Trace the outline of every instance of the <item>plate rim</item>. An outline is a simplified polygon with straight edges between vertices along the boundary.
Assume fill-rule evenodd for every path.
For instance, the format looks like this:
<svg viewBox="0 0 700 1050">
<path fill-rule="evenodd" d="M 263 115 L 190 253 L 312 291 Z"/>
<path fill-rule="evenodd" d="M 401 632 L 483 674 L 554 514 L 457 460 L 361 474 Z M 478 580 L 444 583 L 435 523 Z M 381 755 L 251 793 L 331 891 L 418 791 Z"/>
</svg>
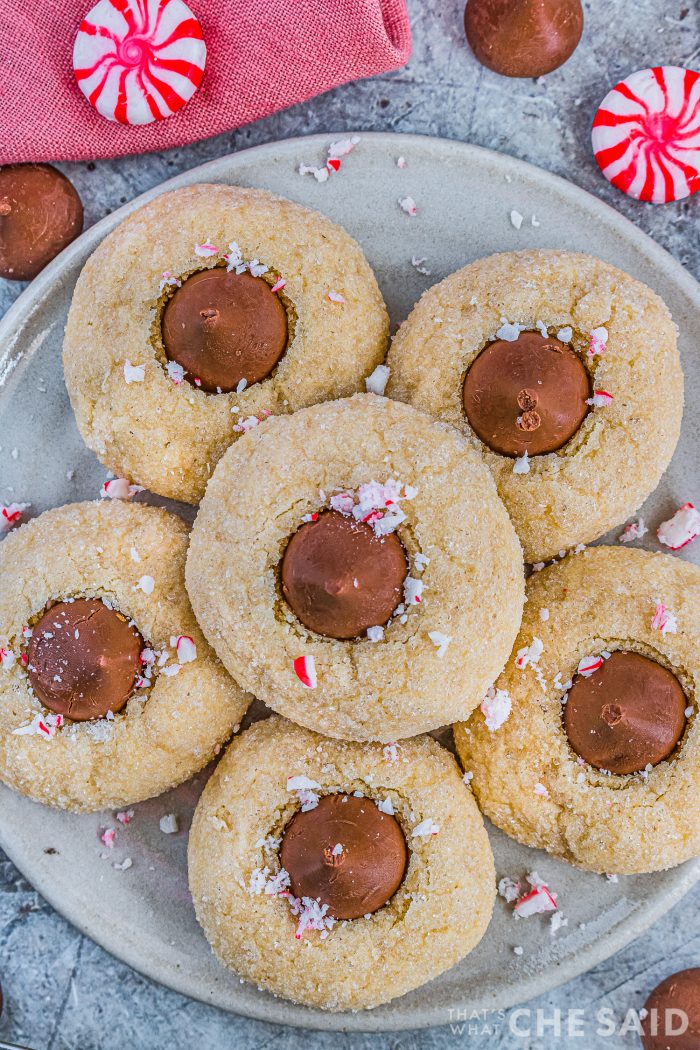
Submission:
<svg viewBox="0 0 700 1050">
<path fill-rule="evenodd" d="M 333 137 L 355 135 L 391 150 L 413 146 L 491 165 L 499 171 L 550 188 L 570 206 L 596 216 L 609 228 L 621 230 L 628 242 L 637 243 L 700 312 L 700 284 L 669 252 L 614 207 L 565 178 L 509 154 L 452 139 L 428 135 L 340 130 L 273 140 L 209 160 L 157 184 L 93 224 L 55 258 L 19 295 L 0 321 L 0 372 L 12 353 L 25 324 L 65 272 L 86 249 L 90 252 L 126 217 L 162 193 L 212 177 L 230 181 L 230 168 L 242 157 L 245 165 L 253 157 L 296 155 L 300 147 L 324 150 Z M 251 1019 L 313 1030 L 377 1032 L 427 1028 L 446 1024 L 446 1007 L 423 1009 L 417 1006 L 412 1014 L 400 1009 L 384 1014 L 373 1010 L 350 1013 L 327 1013 L 267 995 L 233 1006 L 218 995 L 215 985 L 208 996 L 193 993 L 183 972 L 174 967 L 155 975 L 124 946 L 81 922 L 79 909 L 52 892 L 50 876 L 24 874 L 32 869 L 32 860 L 17 842 L 9 849 L 0 815 L 0 846 L 32 886 L 64 919 L 114 957 L 148 978 L 182 995 Z M 676 868 L 679 877 L 666 893 L 650 899 L 579 952 L 564 959 L 549 969 L 550 990 L 585 972 L 629 944 L 671 908 L 700 878 L 700 857 Z M 541 972 L 521 980 L 514 995 L 493 1005 L 493 1009 L 508 1009 L 543 993 Z M 470 1004 L 465 1000 L 457 1004 L 462 1009 Z M 401 998 L 392 1001 L 394 1006 L 401 1004 Z M 324 208 L 321 200 L 315 207 Z"/>
</svg>

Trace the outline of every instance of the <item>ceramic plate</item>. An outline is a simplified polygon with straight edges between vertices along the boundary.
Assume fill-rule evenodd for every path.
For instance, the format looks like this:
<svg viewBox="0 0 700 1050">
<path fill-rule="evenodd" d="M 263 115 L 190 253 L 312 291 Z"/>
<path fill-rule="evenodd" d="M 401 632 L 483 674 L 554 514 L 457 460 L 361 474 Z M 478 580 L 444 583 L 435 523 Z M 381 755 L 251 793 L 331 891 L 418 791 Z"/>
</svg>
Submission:
<svg viewBox="0 0 700 1050">
<path fill-rule="evenodd" d="M 499 251 L 530 247 L 581 249 L 598 255 L 645 281 L 665 298 L 679 327 L 687 384 L 683 436 L 669 471 L 643 511 L 652 526 L 698 492 L 697 441 L 700 424 L 700 360 L 695 342 L 700 326 L 700 287 L 668 254 L 615 211 L 565 181 L 509 157 L 459 143 L 412 136 L 367 133 L 334 177 L 322 184 L 297 172 L 300 163 L 322 165 L 331 135 L 269 144 L 205 164 L 146 194 L 94 225 L 36 278 L 0 323 L 0 499 L 30 501 L 32 515 L 61 503 L 96 497 L 106 474 L 78 436 L 63 381 L 60 352 L 63 329 L 74 284 L 84 262 L 103 237 L 128 214 L 164 189 L 207 180 L 263 187 L 325 212 L 359 240 L 376 272 L 395 325 L 403 319 L 426 286 L 473 259 Z M 336 1016 L 286 1003 L 241 982 L 217 963 L 196 923 L 186 883 L 186 838 L 191 815 L 206 774 L 165 796 L 138 805 L 132 823 L 119 829 L 115 850 L 104 850 L 99 829 L 116 824 L 112 814 L 77 816 L 51 811 L 0 787 L 0 844 L 40 893 L 78 928 L 135 969 L 187 995 L 254 1018 L 318 1028 L 379 1030 L 445 1024 L 453 1011 L 503 1009 L 541 993 L 587 969 L 625 945 L 664 913 L 700 876 L 700 861 L 652 876 L 622 877 L 616 882 L 577 870 L 491 831 L 498 874 L 521 876 L 535 868 L 558 893 L 560 908 L 569 923 L 553 938 L 546 916 L 517 921 L 500 899 L 484 941 L 461 965 L 392 1004 L 368 1012 Z M 177 813 L 180 832 L 169 836 L 159 830 L 160 815 Z M 410 218 L 397 204 L 405 195 L 415 198 L 418 215 Z M 411 259 L 426 258 L 430 277 L 418 273 Z M 700 559 L 700 541 L 681 556 Z M 129 856 L 133 865 L 124 871 L 112 866 Z M 510 220 L 514 210 L 524 217 L 519 231 Z"/>
</svg>

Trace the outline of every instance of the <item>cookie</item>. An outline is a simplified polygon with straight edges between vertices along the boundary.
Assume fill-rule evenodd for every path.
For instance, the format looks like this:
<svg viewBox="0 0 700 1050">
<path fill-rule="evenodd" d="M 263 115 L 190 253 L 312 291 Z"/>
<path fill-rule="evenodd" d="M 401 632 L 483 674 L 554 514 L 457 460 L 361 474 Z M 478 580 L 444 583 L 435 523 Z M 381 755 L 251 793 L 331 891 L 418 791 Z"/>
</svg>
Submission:
<svg viewBox="0 0 700 1050">
<path fill-rule="evenodd" d="M 383 359 L 389 332 L 386 310 L 374 276 L 359 246 L 346 232 L 320 214 L 260 190 L 205 183 L 165 193 L 135 212 L 108 235 L 86 264 L 77 282 L 65 332 L 63 371 L 82 438 L 108 468 L 165 496 L 197 504 L 219 457 L 242 433 L 267 415 L 284 413 L 364 389 L 364 380 Z"/>
<path fill-rule="evenodd" d="M 198 919 L 218 958 L 243 978 L 286 999 L 332 1011 L 372 1007 L 401 995 L 440 974 L 468 954 L 483 936 L 491 915 L 495 893 L 494 863 L 483 821 L 451 755 L 428 736 L 389 746 L 332 741 L 274 716 L 247 729 L 229 748 L 204 790 L 193 819 L 188 852 L 189 881 Z"/>
<path fill-rule="evenodd" d="M 520 622 L 524 588 L 520 547 L 490 475 L 479 456 L 457 432 L 406 405 L 366 393 L 265 421 L 228 450 L 211 479 L 193 530 L 185 578 L 199 624 L 231 674 L 275 710 L 298 723 L 334 738 L 389 741 L 423 732 L 467 716 L 504 666 Z"/>
<path fill-rule="evenodd" d="M 522 627 L 510 662 L 481 711 L 454 729 L 457 749 L 465 768 L 473 773 L 473 788 L 483 812 L 508 834 L 527 845 L 542 848 L 578 866 L 598 872 L 628 874 L 663 870 L 700 854 L 700 816 L 696 802 L 700 785 L 700 725 L 697 720 L 698 686 L 700 682 L 700 569 L 670 556 L 598 546 L 530 576 Z"/>
<path fill-rule="evenodd" d="M 77 812 L 121 807 L 161 793 L 190 777 L 209 761 L 237 727 L 251 700 L 230 678 L 205 641 L 197 625 L 183 584 L 188 532 L 184 522 L 160 509 L 117 501 L 71 505 L 48 511 L 9 535 L 0 546 L 0 778 L 12 788 L 40 802 Z"/>
<path fill-rule="evenodd" d="M 593 540 L 631 515 L 652 492 L 669 463 L 679 436 L 683 403 L 683 382 L 674 324 L 663 301 L 647 287 L 613 266 L 578 252 L 531 250 L 492 256 L 470 264 L 427 291 L 395 337 L 387 360 L 391 370 L 387 393 L 457 427 L 485 457 L 523 545 L 527 562 L 541 562 L 564 550 Z"/>
</svg>

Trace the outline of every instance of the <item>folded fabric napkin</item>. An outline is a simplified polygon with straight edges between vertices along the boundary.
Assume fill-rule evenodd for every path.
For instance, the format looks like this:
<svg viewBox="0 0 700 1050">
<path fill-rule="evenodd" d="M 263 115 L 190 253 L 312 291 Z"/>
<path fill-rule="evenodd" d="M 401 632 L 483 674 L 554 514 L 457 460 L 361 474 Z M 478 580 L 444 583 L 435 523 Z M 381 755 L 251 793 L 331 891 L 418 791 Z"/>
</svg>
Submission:
<svg viewBox="0 0 700 1050">
<path fill-rule="evenodd" d="M 202 84 L 182 110 L 167 118 L 137 127 L 105 119 L 89 103 L 79 89 L 73 71 L 73 45 L 82 20 L 94 4 L 89 0 L 3 0 L 0 18 L 0 163 L 51 160 L 76 160 L 161 150 L 202 139 L 254 120 L 349 81 L 401 67 L 408 59 L 411 45 L 409 20 L 404 0 L 187 0 L 200 24 L 208 51 Z M 136 0 L 137 4 L 151 5 L 158 0 Z M 125 0 L 112 0 L 119 7 Z"/>
</svg>

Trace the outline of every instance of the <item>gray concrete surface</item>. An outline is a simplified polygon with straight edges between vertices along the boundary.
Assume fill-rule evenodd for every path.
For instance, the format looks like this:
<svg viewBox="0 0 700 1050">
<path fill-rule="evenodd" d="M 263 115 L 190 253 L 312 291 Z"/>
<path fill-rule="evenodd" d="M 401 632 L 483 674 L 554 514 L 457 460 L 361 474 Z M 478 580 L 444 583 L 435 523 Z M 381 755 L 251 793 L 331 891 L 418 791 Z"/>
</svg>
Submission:
<svg viewBox="0 0 700 1050">
<path fill-rule="evenodd" d="M 700 195 L 676 205 L 654 207 L 627 200 L 602 179 L 590 153 L 589 128 L 596 105 L 613 83 L 635 69 L 654 64 L 675 64 L 700 69 L 700 6 L 696 0 L 597 0 L 585 3 L 586 27 L 578 52 L 564 68 L 539 82 L 503 80 L 476 65 L 463 38 L 461 0 L 409 0 L 414 30 L 414 54 L 408 67 L 398 73 L 344 87 L 243 129 L 167 153 L 86 164 L 60 165 L 77 185 L 85 203 L 88 224 L 171 175 L 222 154 L 267 141 L 309 133 L 351 129 L 425 133 L 464 140 L 516 155 L 568 178 L 621 210 L 700 278 Z M 439 1050 L 466 1045 L 475 1050 L 548 1050 L 567 1046 L 595 1050 L 640 1046 L 634 1031 L 624 1031 L 627 1010 L 641 1006 L 648 991 L 669 972 L 700 963 L 700 917 L 692 893 L 641 939 L 590 972 L 504 1018 L 446 1018 L 443 1028 L 383 1036 L 304 1033 L 224 1014 L 163 989 L 113 959 L 57 916 L 0 852 L 0 977 L 5 995 L 0 1038 L 39 1050 L 240 1050 L 354 1047 L 381 1050 Z M 7 309 L 22 287 L 0 281 L 0 313 Z M 603 1034 L 611 1028 L 595 1015 L 606 1008 L 614 1019 L 615 1034 Z"/>
</svg>

